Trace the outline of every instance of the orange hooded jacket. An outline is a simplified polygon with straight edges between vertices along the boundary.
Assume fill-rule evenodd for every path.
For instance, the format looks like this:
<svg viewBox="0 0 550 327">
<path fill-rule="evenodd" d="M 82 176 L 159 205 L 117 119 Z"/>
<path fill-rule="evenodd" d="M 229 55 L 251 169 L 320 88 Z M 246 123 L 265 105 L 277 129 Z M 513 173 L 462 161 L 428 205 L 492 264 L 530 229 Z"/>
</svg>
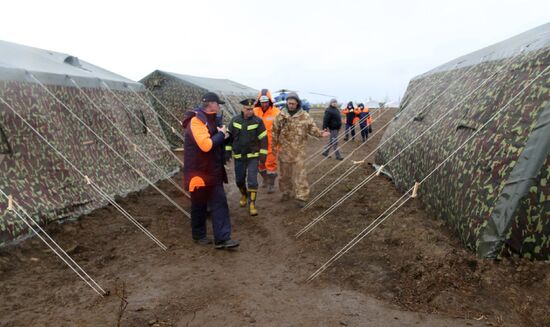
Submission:
<svg viewBox="0 0 550 327">
<path fill-rule="evenodd" d="M 258 169 L 261 171 L 266 171 L 269 173 L 276 173 L 277 169 L 277 161 L 276 156 L 273 152 L 272 143 L 272 128 L 275 118 L 280 112 L 280 110 L 274 106 L 273 99 L 269 90 L 267 89 L 262 89 L 259 93 L 256 101 L 254 110 L 254 114 L 262 119 L 266 129 L 268 138 L 268 153 L 266 161 L 264 165 L 260 164 Z M 261 106 L 260 99 L 263 96 L 267 97 L 269 101 L 269 108 L 264 111 Z"/>
</svg>

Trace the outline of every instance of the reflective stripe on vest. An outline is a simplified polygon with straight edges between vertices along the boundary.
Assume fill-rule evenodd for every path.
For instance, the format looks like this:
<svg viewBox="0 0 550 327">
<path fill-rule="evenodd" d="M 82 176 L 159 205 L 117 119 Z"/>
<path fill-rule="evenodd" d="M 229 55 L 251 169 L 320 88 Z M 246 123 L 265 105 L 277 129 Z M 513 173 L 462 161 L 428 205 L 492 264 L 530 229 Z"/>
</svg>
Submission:
<svg viewBox="0 0 550 327">
<path fill-rule="evenodd" d="M 259 134 L 258 139 L 261 140 L 265 137 L 267 136 L 267 130 L 263 131 L 263 132 Z"/>
</svg>

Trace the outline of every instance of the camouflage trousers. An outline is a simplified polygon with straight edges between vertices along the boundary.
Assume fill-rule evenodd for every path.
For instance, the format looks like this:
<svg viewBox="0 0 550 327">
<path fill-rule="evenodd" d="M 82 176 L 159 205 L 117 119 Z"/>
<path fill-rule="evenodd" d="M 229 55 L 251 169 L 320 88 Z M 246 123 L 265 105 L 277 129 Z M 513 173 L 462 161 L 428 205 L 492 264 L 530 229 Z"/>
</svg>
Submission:
<svg viewBox="0 0 550 327">
<path fill-rule="evenodd" d="M 307 174 L 304 163 L 304 160 L 300 160 L 295 162 L 279 162 L 280 177 L 279 182 L 279 188 L 282 194 L 294 197 L 299 200 L 307 201 L 310 193 L 309 185 L 307 179 Z"/>
</svg>

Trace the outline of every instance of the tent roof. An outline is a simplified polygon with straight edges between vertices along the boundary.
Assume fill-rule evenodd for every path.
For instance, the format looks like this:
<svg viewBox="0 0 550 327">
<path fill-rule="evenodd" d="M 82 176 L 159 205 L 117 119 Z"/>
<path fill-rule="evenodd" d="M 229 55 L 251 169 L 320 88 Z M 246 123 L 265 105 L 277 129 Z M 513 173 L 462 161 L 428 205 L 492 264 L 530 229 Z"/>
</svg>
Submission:
<svg viewBox="0 0 550 327">
<path fill-rule="evenodd" d="M 25 46 L 0 40 L 0 80 L 17 80 L 32 81 L 29 77 L 25 77 L 25 72 L 29 72 L 43 77 L 47 75 L 71 76 L 76 77 L 80 80 L 83 78 L 100 79 L 106 81 L 133 84 L 138 84 L 131 80 L 84 61 L 80 60 L 76 57 L 67 54 Z M 48 78 L 48 82 L 57 83 Z M 59 82 L 60 78 L 56 78 L 57 82 Z"/>
<path fill-rule="evenodd" d="M 466 55 L 460 57 L 413 78 L 413 80 L 427 76 L 436 73 L 470 66 L 478 64 L 482 61 L 488 61 L 499 60 L 511 57 L 519 53 L 521 49 L 525 48 L 524 51 L 529 52 L 548 47 L 550 47 L 550 23 L 545 24 L 537 27 L 492 45 Z"/>
<path fill-rule="evenodd" d="M 255 96 L 258 92 L 258 90 L 249 87 L 238 83 L 228 79 L 224 79 L 201 77 L 196 76 L 179 74 L 163 71 L 158 71 L 165 74 L 170 75 L 176 78 L 195 85 L 213 92 L 218 92 L 229 95 L 231 94 L 246 95 L 253 95 Z"/>
</svg>

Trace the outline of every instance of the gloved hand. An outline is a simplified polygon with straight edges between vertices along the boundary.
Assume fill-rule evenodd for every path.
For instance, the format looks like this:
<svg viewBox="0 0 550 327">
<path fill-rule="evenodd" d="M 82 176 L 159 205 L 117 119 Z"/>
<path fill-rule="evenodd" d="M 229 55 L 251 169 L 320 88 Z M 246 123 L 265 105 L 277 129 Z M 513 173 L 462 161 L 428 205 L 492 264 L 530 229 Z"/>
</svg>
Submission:
<svg viewBox="0 0 550 327">
<path fill-rule="evenodd" d="M 373 131 L 371 126 L 369 126 L 369 133 L 372 133 Z"/>
</svg>

